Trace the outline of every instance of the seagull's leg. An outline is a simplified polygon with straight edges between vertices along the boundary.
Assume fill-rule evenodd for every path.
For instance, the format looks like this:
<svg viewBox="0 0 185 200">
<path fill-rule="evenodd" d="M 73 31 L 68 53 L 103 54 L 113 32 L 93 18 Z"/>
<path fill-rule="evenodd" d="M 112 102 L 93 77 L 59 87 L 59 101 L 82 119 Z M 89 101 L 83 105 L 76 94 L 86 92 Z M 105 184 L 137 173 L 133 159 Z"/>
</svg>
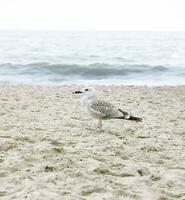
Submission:
<svg viewBox="0 0 185 200">
<path fill-rule="evenodd" d="M 98 119 L 98 127 L 101 131 L 102 127 L 102 120 L 100 119 Z"/>
<path fill-rule="evenodd" d="M 100 118 L 100 129 L 102 129 L 102 120 Z"/>
<path fill-rule="evenodd" d="M 98 129 L 100 129 L 100 119 L 98 119 Z"/>
</svg>

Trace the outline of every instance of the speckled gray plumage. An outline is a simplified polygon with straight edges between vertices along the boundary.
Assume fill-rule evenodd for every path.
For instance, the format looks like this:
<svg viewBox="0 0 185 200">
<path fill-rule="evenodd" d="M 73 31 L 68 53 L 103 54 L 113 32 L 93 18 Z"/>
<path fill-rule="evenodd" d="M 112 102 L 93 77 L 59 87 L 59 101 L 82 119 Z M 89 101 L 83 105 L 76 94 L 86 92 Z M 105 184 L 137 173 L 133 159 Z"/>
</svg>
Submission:
<svg viewBox="0 0 185 200">
<path fill-rule="evenodd" d="M 123 117 L 123 115 L 115 106 L 108 102 L 101 100 L 96 99 L 92 99 L 87 105 L 87 109 L 90 115 L 91 114 L 93 117 L 103 119 L 107 119 Z"/>
</svg>

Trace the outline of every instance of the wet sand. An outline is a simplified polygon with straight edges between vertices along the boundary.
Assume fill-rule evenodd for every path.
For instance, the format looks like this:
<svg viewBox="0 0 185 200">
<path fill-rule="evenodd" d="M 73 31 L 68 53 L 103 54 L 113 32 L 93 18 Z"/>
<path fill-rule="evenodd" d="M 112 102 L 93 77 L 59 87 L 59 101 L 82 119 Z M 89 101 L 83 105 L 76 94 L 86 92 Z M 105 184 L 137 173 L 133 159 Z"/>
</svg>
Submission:
<svg viewBox="0 0 185 200">
<path fill-rule="evenodd" d="M 142 123 L 122 120 L 115 120 L 103 121 L 103 131 L 97 130 L 97 121 L 86 114 L 80 104 L 80 96 L 71 93 L 81 86 L 63 86 L 59 87 L 33 86 L 0 86 L 0 198 L 4 200 L 15 199 L 24 199 L 37 200 L 41 199 L 70 200 L 123 200 L 137 199 L 150 200 L 185 199 L 185 86 L 169 87 L 109 86 L 100 86 L 96 87 L 99 96 L 129 112 L 144 119 Z"/>
</svg>

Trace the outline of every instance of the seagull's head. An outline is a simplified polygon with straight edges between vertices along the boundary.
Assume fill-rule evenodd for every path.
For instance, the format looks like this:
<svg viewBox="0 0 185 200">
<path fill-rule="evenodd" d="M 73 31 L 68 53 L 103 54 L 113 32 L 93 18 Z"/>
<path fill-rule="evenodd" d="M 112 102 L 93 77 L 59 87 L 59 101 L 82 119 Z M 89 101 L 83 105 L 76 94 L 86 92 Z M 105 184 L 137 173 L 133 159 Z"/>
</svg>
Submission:
<svg viewBox="0 0 185 200">
<path fill-rule="evenodd" d="M 82 93 L 84 95 L 94 95 L 95 91 L 95 89 L 90 87 L 86 87 L 86 88 L 81 89 L 83 90 L 78 90 L 73 93 L 77 94 Z"/>
</svg>

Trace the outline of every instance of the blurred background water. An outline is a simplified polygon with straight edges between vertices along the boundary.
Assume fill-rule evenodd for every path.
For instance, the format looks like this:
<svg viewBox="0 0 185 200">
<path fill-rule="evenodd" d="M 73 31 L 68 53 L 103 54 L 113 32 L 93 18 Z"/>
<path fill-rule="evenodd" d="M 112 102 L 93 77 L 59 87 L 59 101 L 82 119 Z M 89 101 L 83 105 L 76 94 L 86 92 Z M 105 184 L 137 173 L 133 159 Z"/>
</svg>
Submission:
<svg viewBox="0 0 185 200">
<path fill-rule="evenodd" d="M 89 83 L 94 84 L 115 84 L 154 85 L 181 85 L 185 84 L 185 32 L 65 32 L 43 31 L 4 31 L 0 30 L 0 84 L 22 84 L 41 85 L 79 84 Z"/>
</svg>

